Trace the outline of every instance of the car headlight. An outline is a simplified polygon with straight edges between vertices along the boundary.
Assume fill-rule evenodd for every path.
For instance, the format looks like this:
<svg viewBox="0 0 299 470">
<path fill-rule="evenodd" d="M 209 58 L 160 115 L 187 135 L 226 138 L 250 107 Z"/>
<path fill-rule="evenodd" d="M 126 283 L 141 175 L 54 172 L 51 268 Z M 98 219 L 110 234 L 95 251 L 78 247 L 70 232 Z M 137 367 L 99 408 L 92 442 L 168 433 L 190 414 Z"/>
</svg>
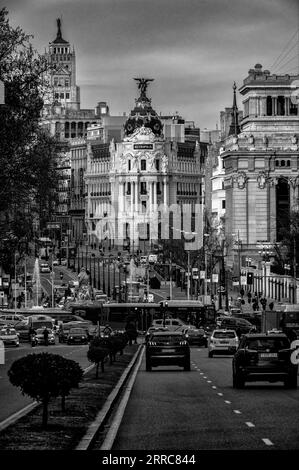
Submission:
<svg viewBox="0 0 299 470">
<path fill-rule="evenodd" d="M 87 337 L 83 336 L 82 335 L 82 339 L 85 339 Z"/>
<path fill-rule="evenodd" d="M 72 335 L 70 338 L 69 336 L 69 339 L 73 339 Z"/>
</svg>

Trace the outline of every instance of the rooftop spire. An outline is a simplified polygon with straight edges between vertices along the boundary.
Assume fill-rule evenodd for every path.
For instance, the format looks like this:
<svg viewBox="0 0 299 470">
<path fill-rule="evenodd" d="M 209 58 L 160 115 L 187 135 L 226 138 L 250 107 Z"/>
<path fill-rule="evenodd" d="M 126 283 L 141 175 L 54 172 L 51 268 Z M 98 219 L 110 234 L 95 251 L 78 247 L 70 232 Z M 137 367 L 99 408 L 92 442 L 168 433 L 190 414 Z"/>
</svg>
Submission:
<svg viewBox="0 0 299 470">
<path fill-rule="evenodd" d="M 237 136 L 240 132 L 240 127 L 238 121 L 238 111 L 236 99 L 236 84 L 234 81 L 233 90 L 233 104 L 232 111 L 231 116 L 232 114 L 232 120 L 229 131 L 229 135 L 233 135 Z"/>
<path fill-rule="evenodd" d="M 61 26 L 61 21 L 59 17 L 57 20 L 57 35 L 56 39 L 62 39 Z"/>
</svg>

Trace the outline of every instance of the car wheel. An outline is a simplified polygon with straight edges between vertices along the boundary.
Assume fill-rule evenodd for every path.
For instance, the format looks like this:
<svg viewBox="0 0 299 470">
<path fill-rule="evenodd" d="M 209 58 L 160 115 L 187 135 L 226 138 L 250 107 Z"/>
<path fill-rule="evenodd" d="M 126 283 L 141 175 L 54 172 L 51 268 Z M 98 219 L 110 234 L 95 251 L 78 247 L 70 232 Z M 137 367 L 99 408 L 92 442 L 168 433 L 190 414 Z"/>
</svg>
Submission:
<svg viewBox="0 0 299 470">
<path fill-rule="evenodd" d="M 235 373 L 233 375 L 233 388 L 235 388 L 239 389 L 244 388 L 245 384 L 245 381 L 239 374 Z"/>
<path fill-rule="evenodd" d="M 213 356 L 213 352 L 211 351 L 209 351 L 208 356 L 210 358 L 214 357 Z"/>
<path fill-rule="evenodd" d="M 190 359 L 187 359 L 184 364 L 184 369 L 185 371 L 189 371 L 191 370 Z"/>
<path fill-rule="evenodd" d="M 152 370 L 152 366 L 150 361 L 147 359 L 146 360 L 146 371 L 151 371 Z"/>
</svg>

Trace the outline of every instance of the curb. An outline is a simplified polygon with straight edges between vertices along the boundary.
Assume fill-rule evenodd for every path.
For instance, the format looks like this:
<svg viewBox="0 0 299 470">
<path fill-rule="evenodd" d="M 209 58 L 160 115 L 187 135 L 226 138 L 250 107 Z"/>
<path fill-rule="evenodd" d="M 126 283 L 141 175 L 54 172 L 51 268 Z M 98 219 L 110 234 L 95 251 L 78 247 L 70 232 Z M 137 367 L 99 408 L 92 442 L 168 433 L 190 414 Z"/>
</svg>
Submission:
<svg viewBox="0 0 299 470">
<path fill-rule="evenodd" d="M 15 413 L 10 416 L 0 423 L 0 432 L 7 428 L 9 426 L 28 414 L 38 406 L 42 404 L 40 402 L 34 401 Z M 96 366 L 92 363 L 91 365 L 84 369 L 83 376 L 93 368 Z"/>
<path fill-rule="evenodd" d="M 99 412 L 95 419 L 88 428 L 87 431 L 77 446 L 74 450 L 87 450 L 91 445 L 95 439 L 100 428 L 107 417 L 115 402 L 118 397 L 127 378 L 134 366 L 143 348 L 143 344 L 140 344 L 136 352 L 131 361 L 123 373 L 118 382 L 108 397 L 103 407 Z"/>
</svg>

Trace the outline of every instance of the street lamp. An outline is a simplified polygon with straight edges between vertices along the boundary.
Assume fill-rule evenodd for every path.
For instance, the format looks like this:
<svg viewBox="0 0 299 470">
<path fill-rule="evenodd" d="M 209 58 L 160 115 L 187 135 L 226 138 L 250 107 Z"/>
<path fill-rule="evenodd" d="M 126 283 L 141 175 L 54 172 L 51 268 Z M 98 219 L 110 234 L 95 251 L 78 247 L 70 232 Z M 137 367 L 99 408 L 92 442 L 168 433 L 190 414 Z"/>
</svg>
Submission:
<svg viewBox="0 0 299 470">
<path fill-rule="evenodd" d="M 234 240 L 234 242 L 238 247 L 238 268 L 239 286 L 239 292 L 241 289 L 241 249 L 242 241 L 240 240 L 239 231 L 238 229 L 237 235 L 237 239 Z M 235 236 L 234 232 L 232 235 Z"/>
</svg>

